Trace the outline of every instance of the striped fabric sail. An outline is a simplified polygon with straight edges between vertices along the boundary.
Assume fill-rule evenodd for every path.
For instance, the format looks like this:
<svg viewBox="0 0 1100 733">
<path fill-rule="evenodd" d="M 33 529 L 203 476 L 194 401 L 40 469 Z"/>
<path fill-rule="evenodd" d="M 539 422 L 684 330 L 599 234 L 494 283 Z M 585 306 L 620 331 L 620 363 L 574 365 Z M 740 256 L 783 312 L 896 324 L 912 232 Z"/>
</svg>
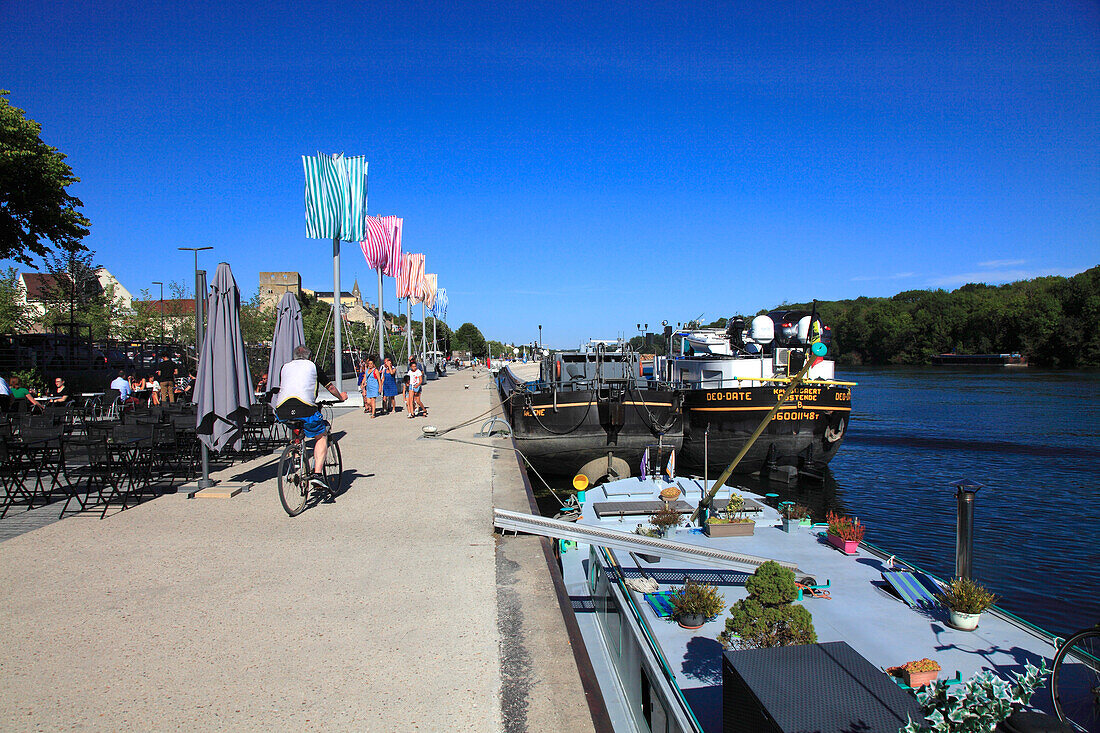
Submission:
<svg viewBox="0 0 1100 733">
<path fill-rule="evenodd" d="M 438 274 L 426 274 L 424 277 L 424 289 L 423 300 L 427 308 L 434 313 L 434 307 L 438 286 Z"/>
<path fill-rule="evenodd" d="M 397 277 L 402 264 L 402 259 L 401 255 L 402 249 L 403 218 L 391 215 L 389 216 L 381 217 L 383 221 L 392 226 L 394 234 L 391 239 L 390 252 L 387 259 L 387 263 L 383 270 L 383 274 L 389 277 Z"/>
<path fill-rule="evenodd" d="M 397 298 L 410 298 L 417 302 L 422 295 L 425 263 L 425 254 L 406 253 L 403 257 L 403 265 L 397 281 Z"/>
<path fill-rule="evenodd" d="M 433 312 L 436 317 L 445 321 L 447 313 L 447 309 L 449 302 L 446 288 L 439 287 L 437 291 L 434 304 Z"/>
<path fill-rule="evenodd" d="M 327 155 L 319 153 L 315 156 L 302 156 L 305 179 L 305 203 L 306 237 L 316 239 L 338 239 L 351 242 L 359 242 L 365 238 L 367 160 L 362 156 Z"/>
<path fill-rule="evenodd" d="M 384 217 L 375 217 L 367 216 L 366 221 L 366 237 L 359 243 L 368 266 L 372 269 L 383 269 L 388 267 L 395 233 L 392 225 L 385 221 Z"/>
</svg>

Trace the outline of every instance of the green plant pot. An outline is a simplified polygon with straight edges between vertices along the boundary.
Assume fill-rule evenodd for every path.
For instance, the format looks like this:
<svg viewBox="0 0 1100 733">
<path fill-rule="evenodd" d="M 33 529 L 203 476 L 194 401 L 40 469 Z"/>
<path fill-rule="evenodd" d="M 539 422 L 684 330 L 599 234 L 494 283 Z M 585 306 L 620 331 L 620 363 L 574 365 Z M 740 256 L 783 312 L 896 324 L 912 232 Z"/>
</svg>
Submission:
<svg viewBox="0 0 1100 733">
<path fill-rule="evenodd" d="M 710 537 L 722 537 L 751 536 L 754 534 L 755 522 L 751 522 L 714 524 L 708 523 L 705 527 L 705 533 Z"/>
</svg>

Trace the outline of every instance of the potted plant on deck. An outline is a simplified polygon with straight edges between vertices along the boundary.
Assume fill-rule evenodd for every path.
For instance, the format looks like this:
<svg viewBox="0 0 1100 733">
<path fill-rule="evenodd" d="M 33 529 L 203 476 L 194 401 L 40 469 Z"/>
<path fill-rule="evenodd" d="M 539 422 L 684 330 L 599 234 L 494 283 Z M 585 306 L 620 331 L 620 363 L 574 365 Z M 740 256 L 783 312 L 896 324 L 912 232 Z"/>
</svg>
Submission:
<svg viewBox="0 0 1100 733">
<path fill-rule="evenodd" d="M 796 528 L 802 525 L 803 520 L 808 520 L 810 515 L 808 508 L 802 505 L 791 502 L 784 504 L 781 512 L 782 524 L 783 530 L 789 533 L 795 531 Z"/>
<path fill-rule="evenodd" d="M 858 518 L 843 516 L 829 510 L 827 514 L 828 529 L 827 534 L 827 540 L 845 554 L 852 555 L 857 552 L 859 544 L 864 538 L 865 527 L 860 522 Z"/>
<path fill-rule="evenodd" d="M 651 515 L 649 521 L 651 525 L 659 531 L 661 537 L 667 538 L 684 521 L 679 512 L 667 505 L 666 504 L 663 508 Z"/>
<path fill-rule="evenodd" d="M 718 615 L 724 609 L 724 600 L 715 587 L 709 584 L 694 581 L 686 577 L 684 584 L 681 588 L 675 589 L 669 599 L 673 610 L 673 614 L 681 627 L 689 629 L 698 629 L 709 619 Z"/>
<path fill-rule="evenodd" d="M 708 518 L 705 528 L 705 532 L 709 537 L 750 536 L 754 534 L 755 522 L 744 515 L 745 498 L 738 494 L 732 494 L 725 508 Z"/>
<path fill-rule="evenodd" d="M 943 593 L 937 595 L 937 599 L 949 609 L 949 623 L 954 629 L 970 631 L 976 629 L 980 618 L 980 614 L 991 606 L 997 601 L 998 597 L 989 591 L 985 587 L 969 578 L 957 577 L 948 584 Z"/>
<path fill-rule="evenodd" d="M 912 661 L 899 666 L 886 669 L 889 674 L 902 677 L 904 682 L 908 687 L 916 689 L 936 680 L 941 669 L 939 663 L 928 658 Z"/>
</svg>

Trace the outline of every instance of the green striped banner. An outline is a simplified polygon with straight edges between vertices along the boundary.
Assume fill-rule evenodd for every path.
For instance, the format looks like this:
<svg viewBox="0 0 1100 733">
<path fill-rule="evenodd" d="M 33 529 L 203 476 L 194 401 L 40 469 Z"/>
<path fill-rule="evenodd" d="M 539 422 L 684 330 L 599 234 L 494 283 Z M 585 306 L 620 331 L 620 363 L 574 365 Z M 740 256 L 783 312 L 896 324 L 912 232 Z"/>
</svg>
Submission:
<svg viewBox="0 0 1100 733">
<path fill-rule="evenodd" d="M 327 155 L 318 152 L 316 156 L 302 156 L 305 178 L 305 197 L 306 237 L 316 239 L 338 239 L 350 242 L 358 242 L 365 238 L 367 160 L 362 156 Z"/>
</svg>

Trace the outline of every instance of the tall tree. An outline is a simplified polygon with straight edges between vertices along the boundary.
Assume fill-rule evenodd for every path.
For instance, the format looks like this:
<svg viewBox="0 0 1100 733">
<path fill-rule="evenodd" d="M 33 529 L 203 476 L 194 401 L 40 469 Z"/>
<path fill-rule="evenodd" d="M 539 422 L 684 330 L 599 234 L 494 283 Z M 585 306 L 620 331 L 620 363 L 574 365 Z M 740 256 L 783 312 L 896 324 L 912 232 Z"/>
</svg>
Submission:
<svg viewBox="0 0 1100 733">
<path fill-rule="evenodd" d="M 22 300 L 18 279 L 18 272 L 10 267 L 5 271 L 0 272 L 0 333 L 22 333 L 30 330 L 36 320 L 35 315 L 31 310 Z"/>
<path fill-rule="evenodd" d="M 0 90 L 0 259 L 11 259 L 24 264 L 32 264 L 32 256 L 44 257 L 56 249 L 65 252 L 79 252 L 85 249 L 81 241 L 88 233 L 89 222 L 78 209 L 83 205 L 81 201 L 67 192 L 65 188 L 79 181 L 64 161 L 66 156 L 40 139 L 41 125 L 26 118 L 24 110 L 11 105 L 7 98 L 8 90 Z"/>
</svg>

